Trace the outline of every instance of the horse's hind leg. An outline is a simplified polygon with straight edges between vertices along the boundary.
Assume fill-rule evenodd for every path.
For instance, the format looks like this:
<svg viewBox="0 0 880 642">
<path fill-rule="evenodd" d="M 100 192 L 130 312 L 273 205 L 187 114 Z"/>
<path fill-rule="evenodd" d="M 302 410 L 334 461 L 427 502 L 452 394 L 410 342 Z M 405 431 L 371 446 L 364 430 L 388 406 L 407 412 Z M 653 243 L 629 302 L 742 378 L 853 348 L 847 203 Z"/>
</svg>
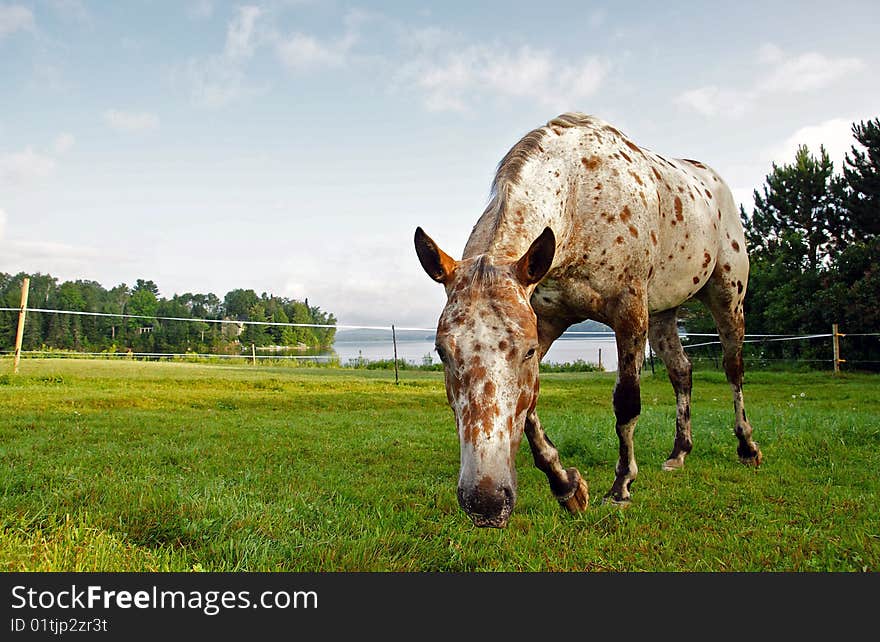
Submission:
<svg viewBox="0 0 880 642">
<path fill-rule="evenodd" d="M 651 316 L 649 320 L 649 338 L 651 346 L 663 360 L 676 396 L 676 429 L 673 450 L 662 467 L 666 471 L 682 468 L 687 455 L 692 449 L 690 401 L 692 388 L 692 366 L 682 347 L 677 328 L 677 309 L 672 309 Z"/>
<path fill-rule="evenodd" d="M 532 411 L 527 417 L 525 423 L 525 430 L 531 449 L 536 467 L 546 474 L 552 491 L 560 504 L 570 512 L 576 513 L 587 509 L 589 499 L 588 486 L 576 468 L 563 468 L 556 447 L 545 433 L 536 412 Z"/>
<path fill-rule="evenodd" d="M 744 321 L 743 302 L 745 291 L 745 274 L 739 280 L 720 278 L 714 276 L 698 296 L 711 312 L 717 327 L 723 351 L 723 363 L 727 379 L 732 389 L 735 415 L 735 426 L 734 431 L 739 441 L 737 450 L 741 463 L 758 467 L 762 460 L 762 454 L 757 444 L 752 439 L 752 428 L 746 416 L 743 397 L 743 377 L 744 367 L 742 352 L 745 330 Z"/>
</svg>

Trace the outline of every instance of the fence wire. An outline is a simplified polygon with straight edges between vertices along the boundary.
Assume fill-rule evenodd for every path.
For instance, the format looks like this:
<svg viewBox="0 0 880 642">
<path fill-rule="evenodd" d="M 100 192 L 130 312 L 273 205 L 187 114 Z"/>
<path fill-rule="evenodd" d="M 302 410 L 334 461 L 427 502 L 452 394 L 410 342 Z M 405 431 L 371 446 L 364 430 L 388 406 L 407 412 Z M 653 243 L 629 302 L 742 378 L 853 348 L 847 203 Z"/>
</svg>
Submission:
<svg viewBox="0 0 880 642">
<path fill-rule="evenodd" d="M 38 308 L 26 308 L 27 312 L 36 313 L 153 321 L 190 322 L 239 326 L 256 326 L 350 330 L 386 331 L 393 336 L 395 332 L 436 332 L 436 328 L 386 325 L 324 324 L 207 318 L 161 316 Z M 151 358 L 202 358 L 267 360 L 318 361 L 330 361 L 334 358 L 328 355 L 248 354 L 243 352 L 238 354 L 183 352 L 166 353 L 121 351 L 117 352 L 85 352 L 53 349 L 49 350 L 21 350 L 20 355 L 81 356 Z M 800 335 L 790 334 L 745 334 L 745 344 L 826 339 L 833 337 L 833 333 L 821 333 Z M 714 338 L 714 340 L 683 344 L 684 350 L 721 345 L 717 333 L 699 333 L 682 331 L 678 333 L 682 339 L 699 338 Z M 566 331 L 560 337 L 615 339 L 615 332 L 609 331 Z M 833 363 L 835 359 L 783 358 L 744 356 L 745 361 L 788 361 L 826 363 Z M 880 332 L 868 333 L 839 333 L 837 337 L 880 337 Z M 866 360 L 846 360 L 845 363 L 857 363 L 874 364 L 880 361 Z M 20 308 L 0 307 L 0 312 L 21 312 Z M 718 360 L 711 356 L 706 357 L 693 355 L 692 360 Z M 0 350 L 0 354 L 13 354 L 11 350 Z M 652 351 L 649 344 L 648 355 Z"/>
</svg>

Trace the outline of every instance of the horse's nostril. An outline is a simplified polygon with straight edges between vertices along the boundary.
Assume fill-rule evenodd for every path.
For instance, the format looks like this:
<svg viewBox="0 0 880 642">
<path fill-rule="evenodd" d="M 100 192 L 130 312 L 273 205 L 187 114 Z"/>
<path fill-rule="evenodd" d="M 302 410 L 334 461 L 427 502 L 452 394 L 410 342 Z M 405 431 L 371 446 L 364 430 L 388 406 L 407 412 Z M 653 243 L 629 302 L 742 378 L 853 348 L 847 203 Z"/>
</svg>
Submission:
<svg viewBox="0 0 880 642">
<path fill-rule="evenodd" d="M 458 498 L 460 506 L 472 519 L 477 526 L 484 526 L 503 527 L 507 522 L 515 504 L 515 491 L 511 485 L 499 485 L 484 482 L 474 487 L 458 488 Z"/>
</svg>

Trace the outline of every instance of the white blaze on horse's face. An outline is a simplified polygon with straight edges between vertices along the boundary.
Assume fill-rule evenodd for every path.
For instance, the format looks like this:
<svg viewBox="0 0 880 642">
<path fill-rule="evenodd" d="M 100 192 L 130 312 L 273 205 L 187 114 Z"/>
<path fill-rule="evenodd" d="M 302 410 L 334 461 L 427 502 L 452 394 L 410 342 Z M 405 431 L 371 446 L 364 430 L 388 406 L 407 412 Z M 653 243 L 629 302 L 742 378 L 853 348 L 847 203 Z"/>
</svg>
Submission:
<svg viewBox="0 0 880 642">
<path fill-rule="evenodd" d="M 485 254 L 456 262 L 443 252 L 419 228 L 416 233 L 416 250 L 428 275 L 445 285 L 448 299 L 438 323 L 436 345 L 438 353 L 444 364 L 447 396 L 455 415 L 461 454 L 458 493 L 459 504 L 478 526 L 504 527 L 508 521 L 516 500 L 516 480 L 515 459 L 528 413 L 534 410 L 538 394 L 538 364 L 541 357 L 536 316 L 529 302 L 533 289 L 550 267 L 555 249 L 553 233 L 548 228 L 518 261 L 495 264 Z"/>
</svg>

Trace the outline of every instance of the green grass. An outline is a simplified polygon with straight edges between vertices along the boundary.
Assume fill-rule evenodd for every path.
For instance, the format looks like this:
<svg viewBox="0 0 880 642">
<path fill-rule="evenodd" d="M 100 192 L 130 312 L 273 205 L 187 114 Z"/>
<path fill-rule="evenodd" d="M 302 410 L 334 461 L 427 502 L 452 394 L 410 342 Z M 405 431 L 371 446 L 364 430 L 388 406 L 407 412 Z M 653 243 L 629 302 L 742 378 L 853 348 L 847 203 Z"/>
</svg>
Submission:
<svg viewBox="0 0 880 642">
<path fill-rule="evenodd" d="M 745 403 L 766 463 L 757 471 L 738 464 L 729 390 L 720 372 L 699 372 L 695 377 L 693 409 L 694 450 L 684 470 L 665 474 L 659 468 L 671 448 L 674 425 L 674 396 L 662 370 L 643 378 L 643 412 L 635 436 L 640 475 L 633 487 L 633 504 L 626 510 L 596 502 L 611 484 L 617 449 L 610 399 L 614 373 L 543 374 L 539 413 L 566 466 L 578 466 L 591 488 L 591 507 L 576 517 L 560 510 L 524 444 L 518 456 L 519 500 L 507 530 L 475 529 L 457 506 L 458 443 L 439 372 L 407 371 L 397 387 L 389 371 L 36 359 L 23 361 L 20 375 L 0 374 L 0 570 L 11 571 L 476 571 L 480 570 L 653 571 L 880 571 L 880 523 L 877 497 L 880 462 L 880 377 L 854 374 L 748 372 Z M 0 361 L 0 373 L 12 371 L 9 359 Z"/>
</svg>

